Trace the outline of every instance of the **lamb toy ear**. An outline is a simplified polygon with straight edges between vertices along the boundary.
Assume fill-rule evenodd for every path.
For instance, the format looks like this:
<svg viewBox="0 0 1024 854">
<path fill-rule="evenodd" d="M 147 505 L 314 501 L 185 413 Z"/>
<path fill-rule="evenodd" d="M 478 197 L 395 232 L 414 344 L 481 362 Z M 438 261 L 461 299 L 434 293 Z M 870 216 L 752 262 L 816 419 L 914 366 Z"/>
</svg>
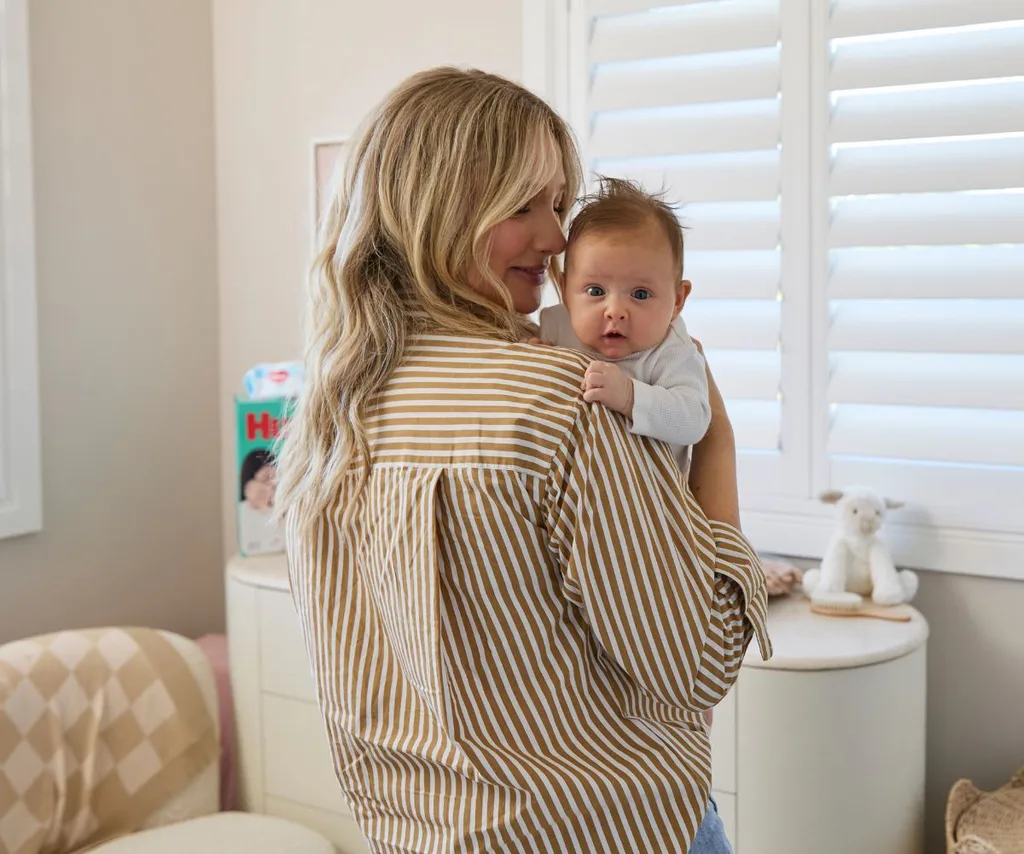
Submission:
<svg viewBox="0 0 1024 854">
<path fill-rule="evenodd" d="M 821 493 L 819 497 L 821 501 L 827 504 L 836 504 L 843 498 L 844 494 L 842 490 L 832 490 Z"/>
<path fill-rule="evenodd" d="M 886 498 L 885 501 L 885 505 L 887 509 L 897 509 L 905 506 L 905 502 Z"/>
</svg>

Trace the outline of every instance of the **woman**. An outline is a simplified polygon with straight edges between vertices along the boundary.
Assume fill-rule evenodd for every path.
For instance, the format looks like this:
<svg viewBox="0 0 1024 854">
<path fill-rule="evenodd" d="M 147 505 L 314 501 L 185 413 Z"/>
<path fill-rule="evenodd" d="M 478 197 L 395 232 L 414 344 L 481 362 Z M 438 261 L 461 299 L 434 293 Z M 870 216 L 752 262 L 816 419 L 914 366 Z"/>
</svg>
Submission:
<svg viewBox="0 0 1024 854">
<path fill-rule="evenodd" d="M 278 501 L 286 517 L 291 580 L 341 785 L 373 852 L 684 852 L 689 848 L 709 806 L 709 747 L 701 715 L 729 690 L 753 633 L 766 654 L 764 579 L 752 549 L 738 531 L 734 441 L 717 388 L 709 436 L 695 448 L 689 490 L 681 482 L 667 446 L 631 435 L 622 417 L 580 399 L 585 359 L 569 351 L 518 343 L 535 332 L 524 316 L 538 308 L 541 284 L 564 245 L 565 218 L 580 182 L 579 160 L 567 127 L 543 101 L 507 80 L 480 72 L 438 69 L 414 76 L 392 93 L 370 119 L 350 160 L 349 173 L 327 216 L 313 282 L 307 351 L 307 390 L 289 427 L 279 471 Z M 698 843 L 729 849 L 712 810 Z"/>
</svg>

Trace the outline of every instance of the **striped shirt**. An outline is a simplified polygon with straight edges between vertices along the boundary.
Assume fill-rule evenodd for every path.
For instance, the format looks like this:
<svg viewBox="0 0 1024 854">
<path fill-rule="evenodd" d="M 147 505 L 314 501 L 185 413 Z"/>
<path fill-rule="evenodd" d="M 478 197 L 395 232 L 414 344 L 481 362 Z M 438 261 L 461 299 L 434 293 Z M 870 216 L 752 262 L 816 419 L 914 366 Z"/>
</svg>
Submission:
<svg viewBox="0 0 1024 854">
<path fill-rule="evenodd" d="M 756 634 L 763 657 L 770 655 L 763 574 L 753 548 L 733 526 L 707 520 L 682 481 L 668 446 L 630 433 L 626 420 L 601 405 L 584 403 L 579 389 L 588 360 L 572 351 L 483 339 L 425 336 L 416 340 L 367 420 L 373 463 L 366 489 L 356 495 L 357 478 L 350 474 L 334 507 L 320 518 L 316 535 L 303 539 L 288 531 L 291 581 L 342 790 L 373 852 L 686 852 L 705 811 L 710 783 L 709 743 L 699 712 L 720 702 L 734 681 L 750 639 Z M 351 504 L 355 508 L 343 530 L 340 515 Z"/>
</svg>

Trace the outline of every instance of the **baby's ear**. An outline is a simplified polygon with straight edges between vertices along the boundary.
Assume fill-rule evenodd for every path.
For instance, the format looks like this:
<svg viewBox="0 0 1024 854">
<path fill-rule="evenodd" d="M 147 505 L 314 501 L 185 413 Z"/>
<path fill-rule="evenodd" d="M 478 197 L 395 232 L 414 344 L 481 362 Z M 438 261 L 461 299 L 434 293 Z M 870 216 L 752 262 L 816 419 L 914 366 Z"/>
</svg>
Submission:
<svg viewBox="0 0 1024 854">
<path fill-rule="evenodd" d="M 690 294 L 692 289 L 692 284 L 689 280 L 683 279 L 677 289 L 676 300 L 676 314 L 681 310 Z"/>
</svg>

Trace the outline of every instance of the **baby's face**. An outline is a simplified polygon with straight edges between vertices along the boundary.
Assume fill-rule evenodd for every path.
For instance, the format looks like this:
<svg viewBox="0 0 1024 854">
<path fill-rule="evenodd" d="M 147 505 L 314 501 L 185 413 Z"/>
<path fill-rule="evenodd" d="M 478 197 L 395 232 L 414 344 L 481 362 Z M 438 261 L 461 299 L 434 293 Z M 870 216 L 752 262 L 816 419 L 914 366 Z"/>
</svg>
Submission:
<svg viewBox="0 0 1024 854">
<path fill-rule="evenodd" d="M 595 232 L 587 234 L 575 241 L 569 249 L 563 298 L 574 332 L 583 344 L 610 359 L 616 359 L 657 346 L 664 340 L 671 324 L 680 311 L 688 291 L 688 284 L 680 282 L 668 240 L 656 226 L 644 229 L 610 233 Z"/>
</svg>

